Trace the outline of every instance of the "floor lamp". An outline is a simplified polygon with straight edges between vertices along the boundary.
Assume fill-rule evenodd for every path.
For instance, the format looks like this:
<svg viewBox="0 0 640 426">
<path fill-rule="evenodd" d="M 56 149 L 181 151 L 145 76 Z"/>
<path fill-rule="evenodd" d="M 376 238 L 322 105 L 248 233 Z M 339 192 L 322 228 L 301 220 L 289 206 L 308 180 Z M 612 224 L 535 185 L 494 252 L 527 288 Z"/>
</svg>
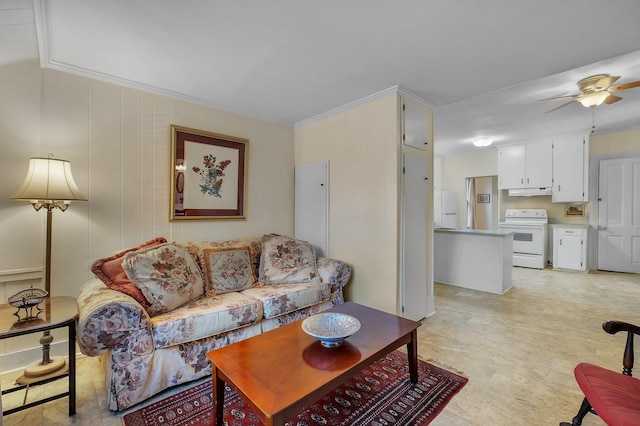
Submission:
<svg viewBox="0 0 640 426">
<path fill-rule="evenodd" d="M 46 297 L 50 295 L 51 259 L 51 243 L 52 211 L 57 208 L 64 212 L 68 207 L 71 201 L 86 201 L 85 197 L 79 190 L 73 179 L 69 160 L 55 159 L 51 153 L 48 158 L 39 158 L 35 157 L 30 159 L 27 175 L 21 187 L 9 198 L 30 202 L 36 211 L 44 208 L 47 213 L 45 275 L 45 285 Z M 39 341 L 43 347 L 43 361 L 30 364 L 25 370 L 24 377 L 40 377 L 56 371 L 65 366 L 64 359 L 52 360 L 49 354 L 51 342 L 53 338 L 47 330 Z"/>
</svg>

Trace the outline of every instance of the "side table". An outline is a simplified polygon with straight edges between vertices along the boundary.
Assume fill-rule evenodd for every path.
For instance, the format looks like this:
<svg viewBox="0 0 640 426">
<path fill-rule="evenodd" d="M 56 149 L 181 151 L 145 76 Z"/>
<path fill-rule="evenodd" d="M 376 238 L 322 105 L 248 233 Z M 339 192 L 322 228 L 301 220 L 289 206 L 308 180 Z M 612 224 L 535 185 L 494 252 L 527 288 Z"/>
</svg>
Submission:
<svg viewBox="0 0 640 426">
<path fill-rule="evenodd" d="M 76 411 L 76 363 L 75 352 L 77 309 L 76 299 L 72 297 L 47 297 L 39 306 L 44 309 L 37 318 L 26 321 L 17 321 L 14 315 L 16 308 L 8 304 L 0 304 L 0 340 L 28 334 L 48 332 L 53 329 L 68 327 L 68 369 L 60 373 L 44 377 L 27 385 L 25 384 L 2 391 L 2 395 L 20 390 L 32 386 L 44 384 L 68 376 L 68 391 L 4 411 L 1 415 L 6 415 L 67 396 L 69 397 L 69 416 L 74 415 Z"/>
</svg>

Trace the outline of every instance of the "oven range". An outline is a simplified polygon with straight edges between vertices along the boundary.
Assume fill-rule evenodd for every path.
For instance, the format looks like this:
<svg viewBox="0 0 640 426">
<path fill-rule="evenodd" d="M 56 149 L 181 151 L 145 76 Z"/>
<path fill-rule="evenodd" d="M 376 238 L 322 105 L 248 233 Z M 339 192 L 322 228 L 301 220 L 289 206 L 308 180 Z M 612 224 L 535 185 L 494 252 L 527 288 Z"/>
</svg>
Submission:
<svg viewBox="0 0 640 426">
<path fill-rule="evenodd" d="M 499 223 L 498 227 L 500 231 L 509 232 L 513 232 L 513 265 L 518 266 L 531 268 L 544 269 L 547 263 L 548 231 L 547 233 L 548 220 L 547 211 L 544 209 L 508 209 L 505 213 L 505 221 Z"/>
</svg>

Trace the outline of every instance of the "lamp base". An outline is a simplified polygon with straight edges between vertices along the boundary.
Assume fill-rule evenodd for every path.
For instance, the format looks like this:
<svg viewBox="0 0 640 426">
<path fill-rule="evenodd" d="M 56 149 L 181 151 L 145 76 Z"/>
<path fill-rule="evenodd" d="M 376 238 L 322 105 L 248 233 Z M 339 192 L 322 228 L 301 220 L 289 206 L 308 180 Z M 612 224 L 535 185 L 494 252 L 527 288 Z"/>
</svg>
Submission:
<svg viewBox="0 0 640 426">
<path fill-rule="evenodd" d="M 23 375 L 26 378 L 40 378 L 43 376 L 51 374 L 65 367 L 66 365 L 65 359 L 61 357 L 52 357 L 49 363 L 43 365 L 42 361 L 36 361 L 26 366 Z"/>
</svg>

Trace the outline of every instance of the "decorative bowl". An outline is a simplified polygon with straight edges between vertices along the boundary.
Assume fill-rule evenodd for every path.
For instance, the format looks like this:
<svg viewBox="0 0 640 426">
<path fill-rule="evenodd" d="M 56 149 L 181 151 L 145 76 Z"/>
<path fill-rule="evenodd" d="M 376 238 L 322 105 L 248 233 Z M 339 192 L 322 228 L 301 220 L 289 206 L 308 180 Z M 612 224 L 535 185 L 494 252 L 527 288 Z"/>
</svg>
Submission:
<svg viewBox="0 0 640 426">
<path fill-rule="evenodd" d="M 36 288 L 28 288 L 30 289 L 23 290 L 12 296 L 8 298 L 9 304 L 19 309 L 27 309 L 36 306 L 42 302 L 48 293 L 44 290 Z"/>
<path fill-rule="evenodd" d="M 341 346 L 344 340 L 355 333 L 360 329 L 361 325 L 358 319 L 350 315 L 339 313 L 320 313 L 307 318 L 302 323 L 302 328 L 304 332 L 317 339 L 321 342 L 322 346 L 329 348 Z"/>
</svg>

